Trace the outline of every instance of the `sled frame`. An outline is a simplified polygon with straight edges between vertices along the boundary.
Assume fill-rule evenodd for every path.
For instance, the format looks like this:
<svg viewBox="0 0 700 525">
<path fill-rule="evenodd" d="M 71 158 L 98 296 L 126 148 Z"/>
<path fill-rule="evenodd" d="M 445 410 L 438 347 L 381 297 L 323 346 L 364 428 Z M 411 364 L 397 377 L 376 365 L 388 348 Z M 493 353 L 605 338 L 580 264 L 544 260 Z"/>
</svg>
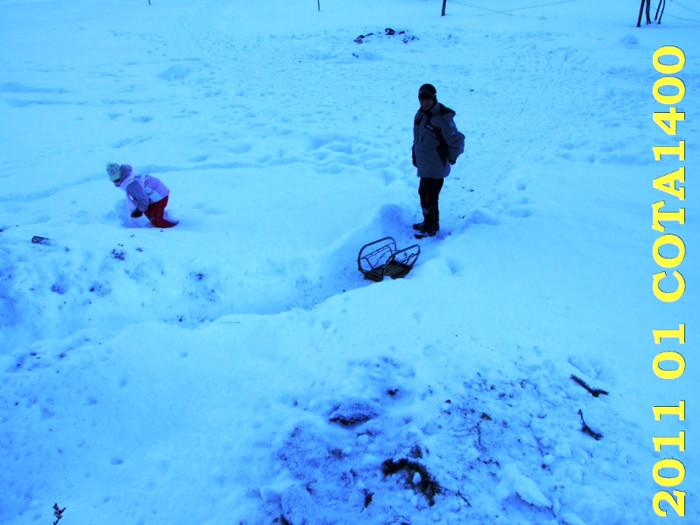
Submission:
<svg viewBox="0 0 700 525">
<path fill-rule="evenodd" d="M 420 246 L 416 244 L 398 250 L 395 239 L 391 237 L 386 237 L 369 243 L 361 248 L 357 258 L 358 268 L 365 278 L 379 283 L 387 276 L 393 279 L 401 278 L 407 275 L 413 267 L 420 253 Z"/>
</svg>

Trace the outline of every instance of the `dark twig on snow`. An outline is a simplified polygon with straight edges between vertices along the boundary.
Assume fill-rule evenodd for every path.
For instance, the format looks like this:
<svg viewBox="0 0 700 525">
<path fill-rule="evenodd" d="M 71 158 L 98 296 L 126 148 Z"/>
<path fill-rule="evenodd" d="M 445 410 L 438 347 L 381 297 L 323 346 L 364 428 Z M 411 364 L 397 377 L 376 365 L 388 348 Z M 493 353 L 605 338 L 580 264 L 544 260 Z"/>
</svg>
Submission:
<svg viewBox="0 0 700 525">
<path fill-rule="evenodd" d="M 592 437 L 596 440 L 602 439 L 603 435 L 591 429 L 585 421 L 581 410 L 579 410 L 578 413 L 580 416 L 582 423 L 582 427 L 581 431 L 586 434 L 590 435 Z"/>
<path fill-rule="evenodd" d="M 374 493 L 370 492 L 365 489 L 364 494 L 365 494 L 364 503 L 364 508 L 366 509 L 371 504 L 373 499 Z"/>
<path fill-rule="evenodd" d="M 587 390 L 589 393 L 595 397 L 597 397 L 600 395 L 608 395 L 607 391 L 600 389 L 594 389 L 590 387 L 587 383 L 575 375 L 571 374 L 571 379 Z"/>
<path fill-rule="evenodd" d="M 459 491 L 458 489 L 457 494 L 470 508 L 471 506 L 471 504 L 469 500 L 462 494 L 460 490 Z"/>
<path fill-rule="evenodd" d="M 63 516 L 63 512 L 65 511 L 65 507 L 61 509 L 56 502 L 53 507 L 54 511 L 54 516 L 56 519 L 53 523 L 53 525 L 57 525 L 60 520 L 61 520 Z"/>
<path fill-rule="evenodd" d="M 482 442 L 481 424 L 485 421 L 493 421 L 490 415 L 484 412 L 483 411 L 480 417 L 481 421 L 474 427 L 477 431 L 478 439 L 477 441 L 479 446 L 482 450 L 486 450 L 486 448 Z"/>
</svg>

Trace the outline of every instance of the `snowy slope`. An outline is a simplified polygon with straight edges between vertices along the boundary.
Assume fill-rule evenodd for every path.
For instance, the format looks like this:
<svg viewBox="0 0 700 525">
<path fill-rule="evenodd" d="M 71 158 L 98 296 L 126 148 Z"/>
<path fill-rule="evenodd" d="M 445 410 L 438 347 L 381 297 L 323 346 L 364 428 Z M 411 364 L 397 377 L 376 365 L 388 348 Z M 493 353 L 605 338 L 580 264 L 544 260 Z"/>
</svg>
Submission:
<svg viewBox="0 0 700 525">
<path fill-rule="evenodd" d="M 55 522 L 54 503 L 64 509 L 60 524 L 376 523 L 595 524 L 655 523 L 653 464 L 668 456 L 685 464 L 685 480 L 673 489 L 687 491 L 686 523 L 700 523 L 697 424 L 692 407 L 700 377 L 693 347 L 699 301 L 697 182 L 687 177 L 687 224 L 667 224 L 688 250 L 680 268 L 689 286 L 681 301 L 662 304 L 651 291 L 654 263 L 651 204 L 667 197 L 652 187 L 652 179 L 679 167 L 671 158 L 655 163 L 651 147 L 686 141 L 686 171 L 693 174 L 699 150 L 700 16 L 670 1 L 662 24 L 636 29 L 637 6 L 602 2 L 450 1 L 443 19 L 438 0 L 395 0 L 314 2 L 185 0 L 119 3 L 104 1 L 0 0 L 0 102 L 2 171 L 0 182 L 0 522 L 12 525 Z M 442 190 L 440 237 L 423 240 L 417 265 L 406 279 L 370 284 L 356 269 L 361 245 L 390 234 L 403 246 L 414 242 L 409 225 L 420 217 L 410 152 L 417 88 L 426 81 L 437 86 L 439 100 L 453 108 L 468 145 Z M 182 222 L 165 232 L 128 216 L 122 197 L 103 173 L 106 161 L 124 162 L 161 178 L 172 190 L 168 211 Z M 679 138 L 669 138 L 653 123 L 655 71 L 651 56 L 661 45 L 676 45 L 685 51 L 686 121 L 679 123 Z M 653 329 L 676 327 L 687 324 L 686 372 L 678 381 L 663 381 L 652 373 Z M 689 405 L 686 420 L 654 420 L 652 406 L 677 404 L 681 398 Z M 686 451 L 654 451 L 652 437 L 677 434 L 686 431 Z M 582 384 L 607 393 L 593 396 Z"/>
</svg>

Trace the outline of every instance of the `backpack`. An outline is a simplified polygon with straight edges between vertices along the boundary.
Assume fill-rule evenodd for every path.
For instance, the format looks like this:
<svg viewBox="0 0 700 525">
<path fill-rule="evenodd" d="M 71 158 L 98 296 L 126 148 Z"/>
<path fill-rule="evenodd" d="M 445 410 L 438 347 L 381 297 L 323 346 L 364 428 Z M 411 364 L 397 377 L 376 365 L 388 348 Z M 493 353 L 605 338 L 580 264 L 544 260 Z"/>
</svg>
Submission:
<svg viewBox="0 0 700 525">
<path fill-rule="evenodd" d="M 439 155 L 444 166 L 447 166 L 448 158 L 448 153 L 449 147 L 444 137 L 440 128 L 432 124 L 430 114 L 426 125 L 430 129 L 435 132 L 436 136 L 440 142 L 437 149 Z M 449 114 L 456 115 L 455 111 L 445 106 L 441 103 L 438 103 L 438 111 L 441 116 Z"/>
</svg>

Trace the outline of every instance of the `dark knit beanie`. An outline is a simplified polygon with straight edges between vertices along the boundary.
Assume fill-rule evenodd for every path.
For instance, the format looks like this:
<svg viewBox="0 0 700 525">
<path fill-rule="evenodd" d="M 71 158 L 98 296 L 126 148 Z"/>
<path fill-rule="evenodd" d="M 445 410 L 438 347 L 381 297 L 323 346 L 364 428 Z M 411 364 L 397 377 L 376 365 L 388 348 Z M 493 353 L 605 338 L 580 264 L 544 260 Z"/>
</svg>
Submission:
<svg viewBox="0 0 700 525">
<path fill-rule="evenodd" d="M 419 98 L 428 96 L 434 100 L 438 100 L 436 98 L 436 88 L 431 84 L 423 84 L 419 89 L 418 96 Z"/>
</svg>

